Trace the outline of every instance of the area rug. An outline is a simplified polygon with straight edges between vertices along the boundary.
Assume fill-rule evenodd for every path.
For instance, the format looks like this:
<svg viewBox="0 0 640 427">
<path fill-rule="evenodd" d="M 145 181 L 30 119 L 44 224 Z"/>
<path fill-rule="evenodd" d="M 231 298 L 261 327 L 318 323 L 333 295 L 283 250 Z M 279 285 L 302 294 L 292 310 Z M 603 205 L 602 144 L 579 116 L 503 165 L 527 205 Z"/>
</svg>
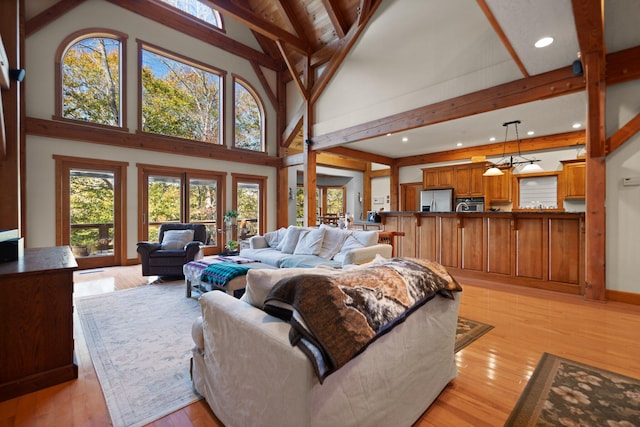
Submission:
<svg viewBox="0 0 640 427">
<path fill-rule="evenodd" d="M 483 335 L 492 329 L 492 325 L 487 324 L 462 317 L 458 317 L 455 346 L 455 352 L 458 352 Z"/>
<path fill-rule="evenodd" d="M 193 320 L 201 314 L 198 300 L 185 297 L 184 282 L 169 282 L 92 296 L 77 298 L 75 303 L 89 351 L 114 426 L 140 426 L 160 418 L 200 399 L 193 389 L 190 379 L 190 362 L 192 346 L 191 327 Z"/>
<path fill-rule="evenodd" d="M 504 426 L 614 426 L 627 427 L 640 426 L 640 380 L 632 378 L 550 354 L 544 353 L 520 398 Z"/>
</svg>

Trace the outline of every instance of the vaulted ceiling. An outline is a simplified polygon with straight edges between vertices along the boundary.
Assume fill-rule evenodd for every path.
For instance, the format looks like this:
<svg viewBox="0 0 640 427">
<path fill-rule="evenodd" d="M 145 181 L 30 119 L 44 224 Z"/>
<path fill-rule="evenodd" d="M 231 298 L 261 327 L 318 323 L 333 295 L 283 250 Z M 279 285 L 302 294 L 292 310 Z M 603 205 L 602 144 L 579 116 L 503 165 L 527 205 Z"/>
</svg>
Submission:
<svg viewBox="0 0 640 427">
<path fill-rule="evenodd" d="M 287 73 L 301 97 L 313 103 L 324 93 L 343 89 L 358 90 L 361 81 L 333 77 L 346 75 L 355 62 L 390 71 L 389 85 L 398 92 L 420 91 L 420 103 L 403 111 L 379 110 L 382 116 L 365 123 L 340 122 L 350 113 L 336 108 L 336 117 L 330 117 L 314 131 L 313 138 L 320 148 L 347 148 L 390 158 L 397 158 L 489 144 L 491 135 L 500 141 L 503 121 L 522 120 L 522 139 L 530 129 L 536 137 L 575 132 L 573 125 L 579 122 L 583 131 L 587 117 L 587 102 L 583 77 L 572 75 L 571 66 L 582 49 L 598 50 L 607 55 L 607 67 L 613 68 L 619 81 L 638 79 L 640 72 L 640 32 L 636 28 L 640 18 L 640 1 L 634 0 L 369 0 L 200 0 L 218 10 L 225 20 L 233 19 L 250 28 L 257 42 L 250 46 L 179 16 L 170 16 L 170 11 L 153 0 L 106 0 L 228 50 L 249 60 L 257 70 L 263 67 Z M 84 0 L 35 0 L 27 2 L 27 34 Z M 290 146 L 301 139 L 301 113 L 282 128 L 283 144 Z M 544 49 L 533 48 L 533 42 L 545 35 L 554 37 L 554 44 Z M 400 144 L 401 136 L 409 140 Z M 457 113 L 451 112 L 453 103 Z"/>
</svg>

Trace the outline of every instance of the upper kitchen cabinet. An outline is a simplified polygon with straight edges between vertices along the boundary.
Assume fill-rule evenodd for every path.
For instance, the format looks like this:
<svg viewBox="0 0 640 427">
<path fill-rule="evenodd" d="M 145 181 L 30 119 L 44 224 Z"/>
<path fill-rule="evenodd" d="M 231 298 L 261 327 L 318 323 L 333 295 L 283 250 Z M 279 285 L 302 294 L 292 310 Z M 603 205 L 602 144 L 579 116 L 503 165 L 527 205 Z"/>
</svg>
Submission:
<svg viewBox="0 0 640 427">
<path fill-rule="evenodd" d="M 584 159 L 575 159 L 562 161 L 564 177 L 564 199 L 584 199 L 586 194 L 586 188 L 585 184 L 586 176 L 586 164 Z"/>
<path fill-rule="evenodd" d="M 471 163 L 473 164 L 458 165 L 454 167 L 454 185 L 456 197 L 480 197 L 484 196 L 483 174 L 488 167 L 483 163 Z"/>
<path fill-rule="evenodd" d="M 504 175 L 484 177 L 485 203 L 488 204 L 492 202 L 501 203 L 508 203 L 512 201 L 512 170 L 511 166 L 506 168 L 501 168 Z"/>
<path fill-rule="evenodd" d="M 451 167 L 437 167 L 433 168 L 423 168 L 423 185 L 424 189 L 447 188 L 454 187 L 454 169 Z"/>
</svg>

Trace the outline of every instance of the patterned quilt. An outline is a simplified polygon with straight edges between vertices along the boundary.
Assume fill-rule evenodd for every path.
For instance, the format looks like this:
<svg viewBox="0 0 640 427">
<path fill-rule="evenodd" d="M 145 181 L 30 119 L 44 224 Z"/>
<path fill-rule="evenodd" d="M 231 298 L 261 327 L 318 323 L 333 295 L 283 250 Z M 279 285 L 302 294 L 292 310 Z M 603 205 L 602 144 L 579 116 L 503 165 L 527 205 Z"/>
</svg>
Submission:
<svg viewBox="0 0 640 427">
<path fill-rule="evenodd" d="M 463 290 L 441 265 L 430 261 L 411 258 L 392 258 L 361 268 L 347 270 L 342 274 L 328 276 L 310 275 L 299 275 L 286 278 L 277 283 L 265 301 L 265 311 L 290 322 L 292 326 L 290 337 L 291 345 L 297 345 L 310 358 L 320 382 L 365 349 L 369 344 L 401 322 L 414 311 L 436 296 L 454 299 L 454 292 Z"/>
</svg>

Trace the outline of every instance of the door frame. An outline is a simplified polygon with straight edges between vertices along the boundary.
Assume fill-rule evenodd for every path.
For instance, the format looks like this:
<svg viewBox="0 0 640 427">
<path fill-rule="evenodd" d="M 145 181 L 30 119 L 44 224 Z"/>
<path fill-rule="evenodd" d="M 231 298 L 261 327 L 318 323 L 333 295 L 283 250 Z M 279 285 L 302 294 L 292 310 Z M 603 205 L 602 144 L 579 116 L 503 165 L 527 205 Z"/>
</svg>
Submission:
<svg viewBox="0 0 640 427">
<path fill-rule="evenodd" d="M 113 255 L 90 257 L 81 257 L 76 259 L 79 269 L 86 269 L 122 265 L 126 257 L 126 171 L 129 163 L 67 156 L 53 155 L 55 161 L 56 201 L 56 245 L 70 245 L 70 197 L 69 186 L 70 170 L 75 169 L 91 170 L 114 173 L 114 236 Z"/>
</svg>

